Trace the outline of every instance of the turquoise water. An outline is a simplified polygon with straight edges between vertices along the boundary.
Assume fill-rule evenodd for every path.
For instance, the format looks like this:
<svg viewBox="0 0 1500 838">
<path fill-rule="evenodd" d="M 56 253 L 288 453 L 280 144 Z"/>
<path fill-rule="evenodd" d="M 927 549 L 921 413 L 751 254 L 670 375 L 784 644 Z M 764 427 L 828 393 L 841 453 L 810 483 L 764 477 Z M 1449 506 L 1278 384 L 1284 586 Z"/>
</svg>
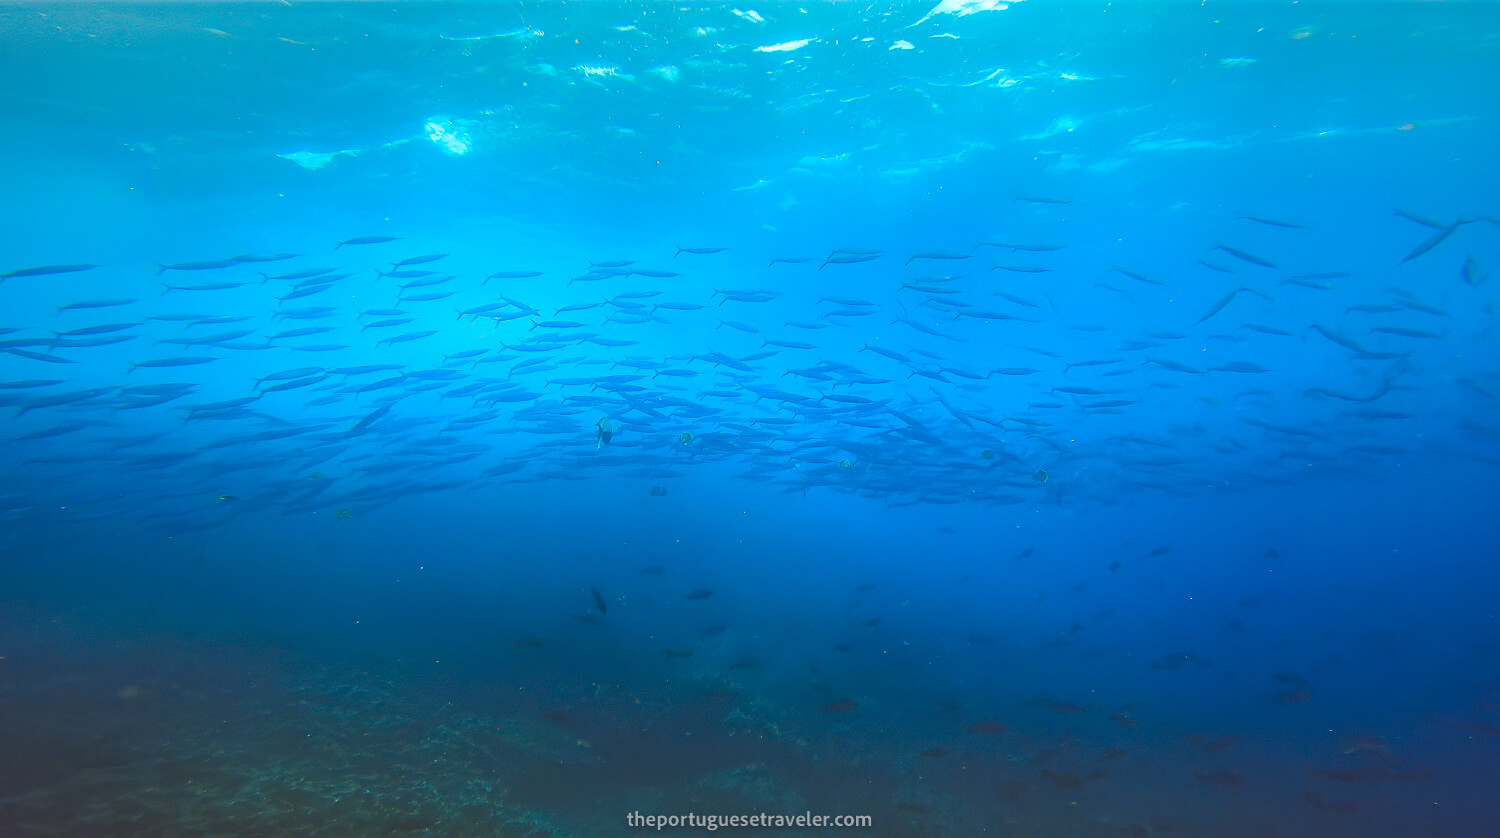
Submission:
<svg viewBox="0 0 1500 838">
<path fill-rule="evenodd" d="M 629 815 L 868 815 L 860 828 L 765 827 L 756 834 L 936 836 L 1458 836 L 1495 834 L 1500 721 L 1497 357 L 1500 9 L 1483 3 L 1113 4 L 944 0 L 943 4 L 76 4 L 0 6 L 0 231 L 0 835 L 343 835 L 603 836 L 653 833 Z"/>
</svg>

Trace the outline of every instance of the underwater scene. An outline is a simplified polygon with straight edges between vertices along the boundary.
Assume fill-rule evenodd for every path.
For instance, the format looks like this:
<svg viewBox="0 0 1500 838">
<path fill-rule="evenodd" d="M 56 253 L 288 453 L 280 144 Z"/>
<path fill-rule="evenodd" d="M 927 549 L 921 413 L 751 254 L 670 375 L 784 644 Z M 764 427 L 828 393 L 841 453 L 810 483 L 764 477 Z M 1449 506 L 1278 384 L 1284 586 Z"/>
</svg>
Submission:
<svg viewBox="0 0 1500 838">
<path fill-rule="evenodd" d="M 602 2 L 6 4 L 0 13 L 0 836 L 494 836 L 520 838 L 707 834 L 1129 838 L 1160 836 L 1494 836 L 1500 828 L 1500 170 L 1500 5 L 1414 2 Z"/>
</svg>

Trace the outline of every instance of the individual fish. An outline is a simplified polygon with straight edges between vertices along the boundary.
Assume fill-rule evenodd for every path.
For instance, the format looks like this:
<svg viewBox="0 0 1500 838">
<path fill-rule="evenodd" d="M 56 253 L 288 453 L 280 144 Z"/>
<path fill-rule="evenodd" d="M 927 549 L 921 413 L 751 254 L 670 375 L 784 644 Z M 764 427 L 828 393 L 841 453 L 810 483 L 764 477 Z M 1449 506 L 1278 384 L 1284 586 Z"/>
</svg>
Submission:
<svg viewBox="0 0 1500 838">
<path fill-rule="evenodd" d="M 601 615 L 607 614 L 607 604 L 602 594 L 595 588 L 591 587 L 590 590 L 593 600 L 595 606 Z"/>
<path fill-rule="evenodd" d="M 376 372 L 400 369 L 401 365 L 389 364 L 382 364 L 378 365 L 369 365 L 339 368 L 329 370 L 330 373 L 348 376 L 353 375 L 361 375 Z"/>
<path fill-rule="evenodd" d="M 1182 372 L 1193 373 L 1193 375 L 1203 375 L 1203 370 L 1195 369 L 1187 364 L 1180 364 L 1176 361 L 1163 360 L 1163 358 L 1146 358 L 1146 362 L 1141 365 L 1146 367 L 1146 364 L 1157 364 L 1158 367 L 1165 367 L 1173 372 Z"/>
<path fill-rule="evenodd" d="M 972 258 L 973 254 L 957 254 L 942 252 L 925 252 L 911 255 L 904 265 L 910 265 L 912 261 L 920 259 L 933 260 L 960 260 Z"/>
<path fill-rule="evenodd" d="M 1222 251 L 1244 262 L 1262 267 L 1277 269 L 1277 265 L 1264 258 L 1232 247 L 1221 245 L 1215 245 L 1212 249 Z"/>
<path fill-rule="evenodd" d="M 344 434 L 345 438 L 362 433 L 377 421 L 387 415 L 391 409 L 391 405 L 387 404 L 380 407 L 365 416 L 348 431 Z"/>
<path fill-rule="evenodd" d="M 399 240 L 399 237 L 383 236 L 362 236 L 341 241 L 337 243 L 333 249 L 336 250 L 342 246 L 365 245 L 384 243 Z"/>
<path fill-rule="evenodd" d="M 391 318 L 377 321 L 373 321 L 365 324 L 361 327 L 361 331 L 371 328 L 386 328 L 398 326 L 413 322 L 415 322 L 416 318 Z"/>
<path fill-rule="evenodd" d="M 198 261 L 172 264 L 168 265 L 158 264 L 157 276 L 167 271 L 190 271 L 217 270 L 236 266 L 240 263 L 230 259 L 228 260 Z"/>
<path fill-rule="evenodd" d="M 52 343 L 53 349 L 64 348 L 82 348 L 104 346 L 137 339 L 137 335 L 114 335 L 84 338 L 57 338 Z"/>
<path fill-rule="evenodd" d="M 708 255 L 722 252 L 728 249 L 727 247 L 693 248 L 689 248 L 677 247 L 673 258 L 683 253 L 695 255 Z"/>
<path fill-rule="evenodd" d="M 544 275 L 543 272 L 533 271 L 512 271 L 499 271 L 488 276 L 485 281 L 493 279 L 514 279 L 531 278 Z"/>
<path fill-rule="evenodd" d="M 1070 204 L 1072 199 L 1062 199 L 1050 197 L 1046 197 L 1026 195 L 1017 195 L 1014 200 L 1020 202 L 1057 205 Z"/>
<path fill-rule="evenodd" d="M 0 274 L 0 280 L 25 277 L 60 274 L 70 273 L 91 270 L 101 266 L 90 264 L 73 264 L 71 265 L 53 265 L 19 269 Z"/>
<path fill-rule="evenodd" d="M 263 382 L 268 381 L 277 381 L 303 378 L 322 373 L 326 370 L 320 367 L 304 367 L 276 372 L 260 378 L 254 379 L 258 385 Z"/>
<path fill-rule="evenodd" d="M 823 261 L 819 269 L 820 270 L 830 264 L 853 264 L 872 261 L 881 258 L 882 254 L 878 253 L 861 254 L 851 253 L 833 254 Z"/>
<path fill-rule="evenodd" d="M 1309 396 L 1326 396 L 1350 402 L 1372 402 L 1388 394 L 1391 388 L 1391 382 L 1388 380 L 1370 396 L 1360 396 L 1341 391 L 1318 387 L 1304 390 L 1303 394 Z"/>
<path fill-rule="evenodd" d="M 297 258 L 300 254 L 286 253 L 280 253 L 266 256 L 254 255 L 241 255 L 234 257 L 230 260 L 237 263 L 255 263 L 281 261 Z"/>
<path fill-rule="evenodd" d="M 266 387 L 260 392 L 264 393 L 269 393 L 297 389 L 318 383 L 328 377 L 325 375 L 318 375 L 310 377 L 283 382 L 278 384 Z"/>
<path fill-rule="evenodd" d="M 1051 268 L 1032 266 L 1000 265 L 995 265 L 988 270 L 1003 270 L 1011 272 L 1028 273 L 1037 273 L 1050 272 Z"/>
<path fill-rule="evenodd" d="M 440 260 L 446 257 L 449 254 L 429 254 L 405 258 L 396 262 L 392 263 L 392 268 L 396 269 L 412 265 L 425 264 Z"/>
<path fill-rule="evenodd" d="M 322 284 L 308 286 L 296 289 L 285 295 L 276 298 L 280 302 L 286 302 L 321 293 L 331 290 L 334 286 L 330 284 Z"/>
<path fill-rule="evenodd" d="M 1445 335 L 1419 330 L 1396 327 L 1373 327 L 1368 330 L 1373 333 L 1380 333 L 1412 338 L 1427 339 L 1440 339 Z"/>
<path fill-rule="evenodd" d="M 327 267 L 325 268 L 316 268 L 303 270 L 276 276 L 261 275 L 268 280 L 283 281 L 291 281 L 320 277 L 339 269 L 335 267 Z"/>
<path fill-rule="evenodd" d="M 1211 318 L 1228 306 L 1243 288 L 1238 288 L 1228 293 L 1195 322 L 1201 323 Z"/>
<path fill-rule="evenodd" d="M 377 342 L 377 346 L 383 343 L 388 345 L 416 340 L 428 337 L 437 333 L 436 329 L 403 334 Z"/>
<path fill-rule="evenodd" d="M 1488 278 L 1488 274 L 1484 272 L 1476 258 L 1472 255 L 1467 255 L 1461 269 L 1460 276 L 1465 283 L 1472 286 L 1480 285 Z"/>
<path fill-rule="evenodd" d="M 212 362 L 220 359 L 215 357 L 199 356 L 184 356 L 169 358 L 148 360 L 131 365 L 130 369 L 145 368 L 160 368 L 197 365 Z"/>
<path fill-rule="evenodd" d="M 53 333 L 60 337 L 77 337 L 112 333 L 136 327 L 141 324 L 108 324 L 81 328 L 60 332 Z"/>
<path fill-rule="evenodd" d="M 801 264 L 813 261 L 813 257 L 779 257 L 771 259 L 768 266 L 772 266 L 778 263 L 795 264 Z"/>
<path fill-rule="evenodd" d="M 1245 220 L 1269 226 L 1294 229 L 1303 229 L 1304 225 L 1261 217 L 1251 216 L 1238 216 L 1239 220 Z"/>
<path fill-rule="evenodd" d="M 56 385 L 56 384 L 65 383 L 61 380 L 22 380 L 14 381 L 0 382 L 0 389 L 31 389 Z"/>
<path fill-rule="evenodd" d="M 180 286 L 163 283 L 165 289 L 163 294 L 173 290 L 182 291 L 195 291 L 193 292 L 228 290 L 243 287 L 253 283 L 246 281 L 240 282 L 230 282 Z"/>
<path fill-rule="evenodd" d="M 1345 348 L 1360 354 L 1365 355 L 1369 354 L 1367 350 L 1362 347 L 1351 339 L 1335 332 L 1333 332 L 1317 324 L 1309 326 L 1327 339 Z"/>
<path fill-rule="evenodd" d="M 1425 227 L 1437 230 L 1444 229 L 1447 225 L 1417 214 L 1398 209 L 1394 210 L 1394 214 Z"/>
<path fill-rule="evenodd" d="M 115 307 L 130 304 L 139 300 L 132 298 L 130 299 L 114 299 L 82 301 L 57 307 L 59 313 L 63 311 Z"/>
<path fill-rule="evenodd" d="M 1163 285 L 1163 282 L 1117 266 L 1112 266 L 1110 270 L 1121 274 L 1141 282 L 1156 285 Z"/>
<path fill-rule="evenodd" d="M 336 308 L 325 306 L 323 307 L 315 307 L 295 309 L 279 309 L 273 312 L 272 319 L 282 318 L 297 319 L 316 319 L 331 316 L 337 313 Z"/>
<path fill-rule="evenodd" d="M 1474 219 L 1461 218 L 1452 224 L 1439 229 L 1436 233 L 1418 245 L 1397 263 L 1404 264 L 1429 252 L 1447 240 L 1462 225 L 1472 223 Z"/>
<path fill-rule="evenodd" d="M 1056 245 L 1035 245 L 1005 242 L 981 241 L 975 247 L 990 246 L 1005 249 L 1009 249 L 1013 252 L 1019 251 L 1032 252 L 1051 252 L 1061 250 L 1066 246 Z"/>
<path fill-rule="evenodd" d="M 912 363 L 911 359 L 907 356 L 897 352 L 879 347 L 871 346 L 866 343 L 860 351 L 870 351 L 901 363 Z"/>
<path fill-rule="evenodd" d="M 1327 282 L 1294 276 L 1283 280 L 1282 284 L 1292 284 L 1318 290 L 1334 290 L 1333 286 Z"/>
<path fill-rule="evenodd" d="M 47 354 L 34 352 L 23 348 L 15 347 L 0 347 L 0 351 L 6 352 L 10 354 L 38 361 L 57 364 L 72 364 L 76 362 L 66 358 L 48 353 Z"/>
</svg>

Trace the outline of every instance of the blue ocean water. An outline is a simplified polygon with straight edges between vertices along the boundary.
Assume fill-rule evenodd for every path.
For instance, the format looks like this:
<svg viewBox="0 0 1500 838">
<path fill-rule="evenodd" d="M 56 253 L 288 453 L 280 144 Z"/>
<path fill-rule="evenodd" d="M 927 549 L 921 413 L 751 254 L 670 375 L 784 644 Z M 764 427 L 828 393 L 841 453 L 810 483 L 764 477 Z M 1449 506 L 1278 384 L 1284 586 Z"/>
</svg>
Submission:
<svg viewBox="0 0 1500 838">
<path fill-rule="evenodd" d="M 0 231 L 0 836 L 596 836 L 652 834 L 632 816 L 866 815 L 858 827 L 766 826 L 756 834 L 924 836 L 1474 836 L 1500 834 L 1499 418 L 1500 366 L 1494 315 L 1500 268 L 1500 7 L 1475 3 L 942 3 L 16 4 L 0 7 Z M 710 834 L 699 819 L 662 834 Z"/>
</svg>

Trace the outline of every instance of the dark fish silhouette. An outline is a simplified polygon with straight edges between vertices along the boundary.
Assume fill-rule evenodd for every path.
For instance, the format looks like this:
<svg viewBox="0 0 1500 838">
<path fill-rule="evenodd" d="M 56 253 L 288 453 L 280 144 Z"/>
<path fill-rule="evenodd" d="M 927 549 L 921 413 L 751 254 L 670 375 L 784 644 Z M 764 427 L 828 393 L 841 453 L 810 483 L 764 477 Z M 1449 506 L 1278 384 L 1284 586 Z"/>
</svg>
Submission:
<svg viewBox="0 0 1500 838">
<path fill-rule="evenodd" d="M 60 265 L 44 266 L 14 270 L 0 275 L 1 279 L 69 273 L 90 270 L 100 266 L 89 264 L 76 264 L 74 265 Z"/>
</svg>

